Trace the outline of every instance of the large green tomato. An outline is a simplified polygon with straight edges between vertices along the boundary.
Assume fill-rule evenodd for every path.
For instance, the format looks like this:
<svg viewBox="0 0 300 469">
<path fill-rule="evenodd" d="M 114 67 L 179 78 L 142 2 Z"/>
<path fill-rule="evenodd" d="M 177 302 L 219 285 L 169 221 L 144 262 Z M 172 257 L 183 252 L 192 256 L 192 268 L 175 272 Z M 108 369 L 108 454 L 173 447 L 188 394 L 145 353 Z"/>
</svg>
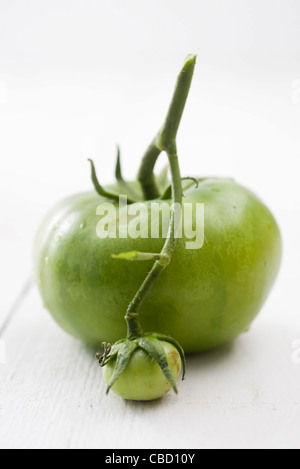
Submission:
<svg viewBox="0 0 300 469">
<path fill-rule="evenodd" d="M 170 265 L 157 280 L 140 311 L 140 320 L 144 331 L 155 331 L 170 335 L 179 342 L 187 353 L 211 349 L 231 341 L 248 329 L 267 298 L 278 272 L 281 256 L 281 238 L 277 224 L 269 210 L 252 192 L 230 180 L 208 179 L 200 181 L 198 188 L 192 186 L 185 190 L 184 203 L 205 203 L 205 245 L 199 250 L 187 250 L 184 239 L 179 239 Z M 40 230 L 35 246 L 35 273 L 45 306 L 60 325 L 69 333 L 86 342 L 97 345 L 102 341 L 113 343 L 126 335 L 126 325 L 123 318 L 128 305 L 153 265 L 153 261 L 133 262 L 113 259 L 111 255 L 135 250 L 146 252 L 160 253 L 164 242 L 163 238 L 131 239 L 99 239 L 96 230 L 100 217 L 96 214 L 98 205 L 106 200 L 95 192 L 74 195 L 61 203 L 50 214 Z M 124 192 L 120 186 L 109 186 L 115 191 Z M 150 213 L 150 200 L 147 204 Z"/>
</svg>

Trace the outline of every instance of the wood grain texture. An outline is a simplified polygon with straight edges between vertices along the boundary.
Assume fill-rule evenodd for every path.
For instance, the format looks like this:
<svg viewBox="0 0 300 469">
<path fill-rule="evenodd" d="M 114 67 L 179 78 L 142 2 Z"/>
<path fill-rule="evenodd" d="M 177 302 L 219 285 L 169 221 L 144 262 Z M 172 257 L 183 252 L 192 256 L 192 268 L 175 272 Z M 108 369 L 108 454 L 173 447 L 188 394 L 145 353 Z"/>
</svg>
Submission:
<svg viewBox="0 0 300 469">
<path fill-rule="evenodd" d="M 112 393 L 106 398 L 101 372 L 94 358 L 94 350 L 71 338 L 59 329 L 42 307 L 38 294 L 35 287 L 29 294 L 4 335 L 7 346 L 7 364 L 0 366 L 0 448 L 11 448 L 204 448 L 299 447 L 300 411 L 300 367 L 291 362 L 291 341 L 295 334 L 294 330 L 275 325 L 271 328 L 268 317 L 271 312 L 266 309 L 264 319 L 258 321 L 250 333 L 240 338 L 236 343 L 212 352 L 188 358 L 187 379 L 179 385 L 179 397 L 170 393 L 161 400 L 149 403 L 126 402 Z"/>
</svg>

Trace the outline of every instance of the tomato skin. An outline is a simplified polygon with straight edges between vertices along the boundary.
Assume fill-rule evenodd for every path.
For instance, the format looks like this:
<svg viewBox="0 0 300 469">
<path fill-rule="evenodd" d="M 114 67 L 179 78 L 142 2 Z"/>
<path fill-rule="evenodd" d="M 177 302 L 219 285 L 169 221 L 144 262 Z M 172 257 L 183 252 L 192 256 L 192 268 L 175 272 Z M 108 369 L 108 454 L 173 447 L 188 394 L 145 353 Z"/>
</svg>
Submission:
<svg viewBox="0 0 300 469">
<path fill-rule="evenodd" d="M 137 349 L 133 354 L 125 370 L 120 376 L 116 382 L 112 387 L 112 391 L 125 399 L 130 400 L 146 401 L 160 398 L 170 390 L 171 386 L 158 365 L 146 352 L 141 349 Z M 161 343 L 165 351 L 168 363 L 173 375 L 175 382 L 178 380 L 181 370 L 181 358 L 176 348 L 171 344 L 162 340 Z M 103 376 L 106 383 L 108 384 L 112 376 L 115 366 L 115 360 L 112 360 L 103 367 Z"/>
<path fill-rule="evenodd" d="M 273 285 L 278 272 L 281 256 L 281 237 L 277 224 L 269 210 L 252 192 L 230 180 L 207 179 L 201 182 L 198 188 L 192 187 L 185 191 L 185 203 L 205 203 L 205 243 L 201 250 L 185 250 L 185 240 L 179 240 L 171 263 L 158 279 L 141 309 L 140 316 L 142 326 L 145 331 L 154 330 L 174 337 L 183 347 L 186 353 L 211 349 L 231 341 L 248 328 L 262 307 Z M 112 259 L 111 254 L 133 251 L 160 252 L 163 244 L 163 239 L 99 239 L 95 230 L 100 217 L 96 215 L 96 208 L 103 199 L 94 193 L 76 195 L 63 201 L 49 216 L 40 230 L 35 246 L 35 272 L 45 306 L 64 329 L 81 340 L 97 345 L 102 341 L 113 343 L 127 335 L 124 317 L 128 304 L 140 286 L 153 262 L 130 262 Z"/>
</svg>

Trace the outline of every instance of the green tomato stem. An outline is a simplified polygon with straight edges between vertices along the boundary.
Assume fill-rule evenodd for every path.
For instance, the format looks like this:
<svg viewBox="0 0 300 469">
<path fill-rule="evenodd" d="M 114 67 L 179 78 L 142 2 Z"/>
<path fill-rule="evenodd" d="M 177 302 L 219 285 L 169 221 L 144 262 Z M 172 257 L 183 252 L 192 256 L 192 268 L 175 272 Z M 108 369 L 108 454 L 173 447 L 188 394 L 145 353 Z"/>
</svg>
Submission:
<svg viewBox="0 0 300 469">
<path fill-rule="evenodd" d="M 142 335 L 142 331 L 138 319 L 139 310 L 159 275 L 166 269 L 170 262 L 176 246 L 177 238 L 177 231 L 181 225 L 182 191 L 181 176 L 177 153 L 176 138 L 179 125 L 190 86 L 195 66 L 196 56 L 188 56 L 178 79 L 173 97 L 165 123 L 155 139 L 148 149 L 144 158 L 140 175 L 144 173 L 144 168 L 154 168 L 155 162 L 161 151 L 165 151 L 168 156 L 172 180 L 172 209 L 168 235 L 161 253 L 161 257 L 157 260 L 133 299 L 128 308 L 125 318 L 128 326 L 128 338 L 136 338 Z M 147 192 L 150 187 L 147 183 L 144 188 L 148 187 Z M 153 171 L 151 176 L 155 177 Z M 148 184 L 151 178 L 147 179 Z"/>
<path fill-rule="evenodd" d="M 183 67 L 178 77 L 171 103 L 164 124 L 144 154 L 138 175 L 138 179 L 141 185 L 146 200 L 156 199 L 160 197 L 160 193 L 154 171 L 155 164 L 161 152 L 164 151 L 171 142 L 176 140 L 178 130 L 189 92 L 196 62 L 196 55 L 189 55 L 186 59 Z"/>
<path fill-rule="evenodd" d="M 146 200 L 151 200 L 160 198 L 160 192 L 154 172 L 154 168 L 161 151 L 156 145 L 156 141 L 154 140 L 147 149 L 143 157 L 141 166 L 138 175 L 138 180 L 141 184 L 144 196 Z"/>
</svg>

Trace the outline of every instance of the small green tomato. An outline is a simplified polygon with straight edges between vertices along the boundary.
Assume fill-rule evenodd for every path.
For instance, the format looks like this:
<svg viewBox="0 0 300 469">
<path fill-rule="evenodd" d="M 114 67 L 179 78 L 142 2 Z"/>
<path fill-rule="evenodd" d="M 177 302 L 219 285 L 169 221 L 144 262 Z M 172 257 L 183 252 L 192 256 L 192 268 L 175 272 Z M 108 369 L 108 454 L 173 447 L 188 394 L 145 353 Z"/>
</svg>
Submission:
<svg viewBox="0 0 300 469">
<path fill-rule="evenodd" d="M 183 350 L 179 343 L 171 337 L 157 333 L 153 333 L 144 334 L 139 327 L 139 324 L 136 319 L 128 317 L 128 321 L 129 329 L 127 338 L 121 340 L 112 345 L 108 343 L 101 343 L 104 351 L 103 354 L 97 353 L 96 358 L 103 370 L 104 379 L 107 384 L 107 394 L 111 389 L 117 394 L 125 399 L 130 400 L 148 401 L 160 398 L 172 388 L 177 393 L 177 389 L 176 382 L 182 370 L 182 379 L 184 379 L 185 373 L 185 355 Z"/>
<path fill-rule="evenodd" d="M 160 398 L 170 390 L 172 386 L 163 373 L 157 362 L 144 350 L 137 348 L 131 356 L 126 368 L 111 388 L 115 393 L 125 399 L 146 401 Z M 175 383 L 178 379 L 181 372 L 181 358 L 179 352 L 170 342 L 160 341 L 166 355 L 167 361 L 173 376 Z M 103 376 L 106 383 L 109 384 L 114 372 L 116 364 L 116 358 L 107 363 L 103 368 Z"/>
</svg>

